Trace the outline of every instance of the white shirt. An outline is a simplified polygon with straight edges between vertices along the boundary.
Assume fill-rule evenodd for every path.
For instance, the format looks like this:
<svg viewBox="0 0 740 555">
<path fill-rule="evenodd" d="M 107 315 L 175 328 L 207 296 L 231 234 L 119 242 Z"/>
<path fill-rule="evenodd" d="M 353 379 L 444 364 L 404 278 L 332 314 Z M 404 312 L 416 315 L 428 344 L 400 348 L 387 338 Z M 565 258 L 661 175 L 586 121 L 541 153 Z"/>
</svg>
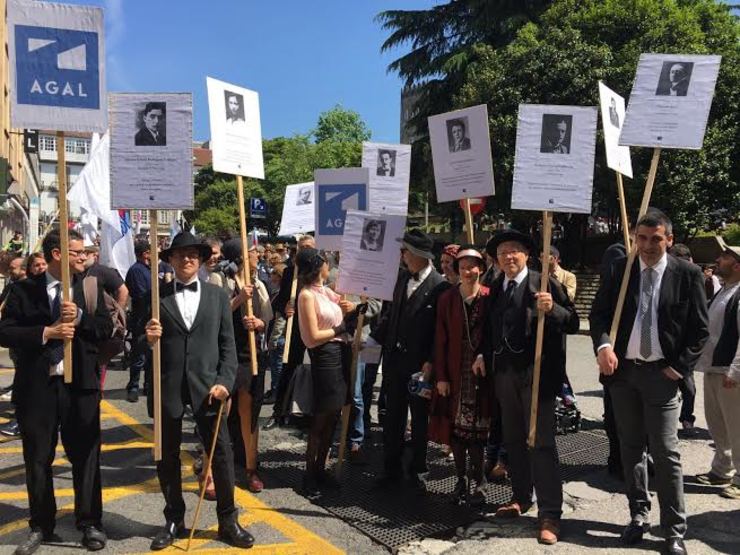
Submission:
<svg viewBox="0 0 740 555">
<path fill-rule="evenodd" d="M 514 281 L 518 287 L 528 276 L 528 269 L 526 266 L 512 279 L 505 276 L 503 283 L 503 292 L 507 292 L 509 282 Z"/>
<path fill-rule="evenodd" d="M 664 356 L 659 342 L 658 333 L 658 307 L 662 280 L 667 264 L 668 254 L 664 253 L 660 260 L 652 267 L 655 273 L 653 277 L 653 290 L 651 306 L 650 308 L 652 325 L 650 330 L 651 356 L 644 360 L 640 353 L 640 345 L 642 322 L 642 317 L 639 305 L 642 295 L 643 272 L 648 266 L 639 257 L 640 277 L 640 285 L 638 297 L 638 307 L 624 358 L 630 360 L 638 359 L 648 361 L 646 362 L 661 360 Z"/>
<path fill-rule="evenodd" d="M 708 323 L 709 337 L 703 348 L 702 353 L 696 365 L 695 370 L 700 372 L 723 373 L 727 372 L 727 367 L 722 367 L 712 366 L 712 361 L 715 349 L 721 335 L 724 323 L 725 312 L 728 303 L 740 286 L 740 281 L 730 286 L 723 287 L 716 295 L 708 310 Z M 740 309 L 737 316 L 740 318 Z"/>
<path fill-rule="evenodd" d="M 407 299 L 411 297 L 411 296 L 431 273 L 432 269 L 431 262 L 426 267 L 419 272 L 419 279 L 417 280 L 412 277 L 408 280 L 406 295 Z"/>
<path fill-rule="evenodd" d="M 186 289 L 177 290 L 178 284 L 183 283 L 175 279 L 175 300 L 184 322 L 189 331 L 192 326 L 194 321 L 199 307 L 202 285 L 196 274 L 186 285 L 194 282 L 197 283 L 197 290 L 193 291 Z"/>
</svg>

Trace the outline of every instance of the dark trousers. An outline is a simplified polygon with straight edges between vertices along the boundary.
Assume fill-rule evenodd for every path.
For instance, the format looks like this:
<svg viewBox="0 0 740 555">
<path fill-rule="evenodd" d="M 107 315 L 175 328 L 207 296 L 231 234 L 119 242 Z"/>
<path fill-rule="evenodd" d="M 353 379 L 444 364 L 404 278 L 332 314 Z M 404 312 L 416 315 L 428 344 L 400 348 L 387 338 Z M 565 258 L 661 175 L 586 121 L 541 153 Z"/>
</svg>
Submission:
<svg viewBox="0 0 740 555">
<path fill-rule="evenodd" d="M 608 458 L 609 464 L 621 466 L 621 454 L 618 434 L 614 415 L 614 411 L 610 387 L 610 383 L 603 384 L 604 394 L 603 398 L 604 408 L 604 427 L 609 443 L 609 454 Z"/>
<path fill-rule="evenodd" d="M 664 376 L 661 369 L 668 364 L 635 365 L 627 361 L 622 361 L 610 387 L 621 447 L 622 462 L 631 517 L 648 518 L 650 510 L 650 499 L 646 472 L 642 471 L 647 439 L 654 462 L 657 491 L 660 505 L 661 525 L 667 537 L 683 537 L 686 530 L 686 519 L 683 486 L 683 476 L 678 443 L 677 431 L 679 411 L 678 383 Z"/>
<path fill-rule="evenodd" d="M 185 514 L 185 505 L 182 492 L 180 449 L 182 437 L 182 418 L 169 418 L 163 415 L 162 424 L 162 459 L 157 465 L 157 473 L 166 504 L 164 514 L 166 521 L 183 522 Z M 235 475 L 232 449 L 225 417 L 221 419 L 212 465 L 212 473 L 216 492 L 217 502 L 216 510 L 220 524 L 236 519 L 237 511 L 234 502 L 234 491 Z M 217 415 L 207 415 L 201 410 L 194 414 L 198 435 L 203 441 L 207 453 L 210 448 Z"/>
<path fill-rule="evenodd" d="M 386 475 L 392 477 L 403 477 L 402 459 L 405 433 L 408 419 L 408 411 L 411 410 L 411 438 L 412 460 L 408 471 L 410 475 L 427 472 L 426 462 L 428 423 L 428 400 L 408 392 L 408 382 L 411 375 L 402 370 L 403 366 L 395 362 L 392 357 L 388 357 L 383 375 L 385 397 L 386 401 L 386 413 L 383 425 L 384 457 L 384 467 Z"/>
<path fill-rule="evenodd" d="M 503 444 L 508 456 L 508 467 L 513 489 L 513 498 L 517 503 L 531 504 L 533 489 L 536 493 L 540 517 L 559 519 L 562 513 L 563 492 L 559 471 L 559 463 L 554 431 L 554 407 L 555 397 L 553 392 L 540 389 L 537 417 L 537 430 L 534 449 L 528 449 L 527 440 L 529 432 L 532 380 L 532 367 L 526 368 L 507 358 L 496 357 L 494 383 L 496 395 L 501 407 L 502 430 Z"/>
<path fill-rule="evenodd" d="M 365 429 L 368 433 L 364 434 L 368 436 L 371 426 L 371 408 L 373 396 L 374 385 L 376 380 L 379 367 L 379 364 L 375 363 L 367 363 L 365 366 L 365 373 L 362 387 L 363 405 L 363 421 Z M 379 397 L 378 404 L 380 408 L 380 399 Z"/>
<path fill-rule="evenodd" d="M 52 465 L 58 440 L 59 430 L 66 455 L 72 466 L 76 524 L 78 528 L 91 525 L 99 526 L 102 518 L 102 498 L 100 468 L 100 421 L 99 390 L 76 391 L 65 385 L 62 376 L 51 378 L 44 389 L 34 391 L 32 397 L 16 407 L 16 416 L 20 427 L 30 510 L 30 528 L 39 528 L 48 533 L 53 532 L 55 525 L 56 504 L 54 495 Z"/>
<path fill-rule="evenodd" d="M 505 448 L 503 446 L 503 433 L 501 421 L 501 405 L 495 397 L 491 401 L 491 426 L 489 431 L 489 435 L 486 447 L 486 457 L 490 465 L 494 466 L 499 462 L 505 464 L 509 463 Z"/>
<path fill-rule="evenodd" d="M 686 378 L 678 382 L 682 398 L 679 420 L 681 422 L 687 421 L 693 424 L 696 420 L 694 415 L 695 397 L 696 388 L 695 386 L 693 374 L 689 374 Z"/>
<path fill-rule="evenodd" d="M 140 382 L 142 371 L 145 376 L 145 387 L 147 384 L 149 375 L 151 371 L 151 350 L 145 345 L 137 347 L 132 355 L 129 367 L 129 381 L 125 388 L 128 390 L 138 390 L 140 387 Z M 144 390 L 149 390 L 146 386 Z"/>
</svg>

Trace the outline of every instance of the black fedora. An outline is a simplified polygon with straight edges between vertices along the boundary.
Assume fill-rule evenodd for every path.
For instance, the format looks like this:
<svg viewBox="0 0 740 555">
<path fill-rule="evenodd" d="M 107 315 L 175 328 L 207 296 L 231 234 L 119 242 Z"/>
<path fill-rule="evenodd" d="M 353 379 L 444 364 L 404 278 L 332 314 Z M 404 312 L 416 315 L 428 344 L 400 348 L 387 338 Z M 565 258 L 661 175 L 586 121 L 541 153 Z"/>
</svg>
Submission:
<svg viewBox="0 0 740 555">
<path fill-rule="evenodd" d="M 535 246 L 534 242 L 530 236 L 514 229 L 497 232 L 487 243 L 485 249 L 488 254 L 495 259 L 497 255 L 497 248 L 502 242 L 513 241 L 520 243 L 530 254 L 535 250 Z"/>
<path fill-rule="evenodd" d="M 433 240 L 426 234 L 417 229 L 413 229 L 405 233 L 402 240 L 402 248 L 406 249 L 416 256 L 432 260 L 434 259 L 434 255 L 432 251 L 433 247 Z"/>
<path fill-rule="evenodd" d="M 160 259 L 167 262 L 174 251 L 179 249 L 195 247 L 199 249 L 200 260 L 202 261 L 210 257 L 212 253 L 211 247 L 197 240 L 195 236 L 189 232 L 181 232 L 176 235 L 168 248 L 161 251 L 160 254 Z"/>
</svg>

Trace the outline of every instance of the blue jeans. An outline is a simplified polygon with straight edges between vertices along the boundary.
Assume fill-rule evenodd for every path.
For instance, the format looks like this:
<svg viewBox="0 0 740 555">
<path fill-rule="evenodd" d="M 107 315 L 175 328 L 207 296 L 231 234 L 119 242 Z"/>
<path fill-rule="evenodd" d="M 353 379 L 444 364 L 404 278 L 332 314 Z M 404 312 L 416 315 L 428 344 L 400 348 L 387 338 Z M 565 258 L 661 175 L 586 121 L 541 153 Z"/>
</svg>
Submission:
<svg viewBox="0 0 740 555">
<path fill-rule="evenodd" d="M 350 445 L 356 445 L 361 446 L 364 439 L 364 408 L 363 389 L 365 370 L 365 362 L 358 362 L 353 394 L 353 401 L 351 409 L 350 418 L 349 441 Z"/>
<path fill-rule="evenodd" d="M 280 337 L 276 343 L 276 347 L 269 352 L 269 363 L 271 378 L 271 382 L 270 387 L 272 392 L 276 392 L 282 371 L 283 367 L 283 356 L 285 345 L 285 337 Z"/>
<path fill-rule="evenodd" d="M 151 369 L 151 351 L 145 347 L 140 351 L 134 353 L 130 362 L 129 371 L 130 378 L 126 388 L 128 390 L 138 390 L 140 387 L 140 378 L 142 371 L 145 373 L 145 386 L 148 380 L 148 376 Z"/>
</svg>

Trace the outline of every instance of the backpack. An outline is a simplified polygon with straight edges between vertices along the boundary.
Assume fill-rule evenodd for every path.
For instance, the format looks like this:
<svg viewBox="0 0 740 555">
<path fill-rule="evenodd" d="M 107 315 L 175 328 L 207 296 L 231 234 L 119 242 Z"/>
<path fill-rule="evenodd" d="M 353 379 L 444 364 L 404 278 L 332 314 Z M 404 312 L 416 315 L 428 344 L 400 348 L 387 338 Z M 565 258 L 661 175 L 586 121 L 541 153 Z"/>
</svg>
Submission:
<svg viewBox="0 0 740 555">
<path fill-rule="evenodd" d="M 103 298 L 106 310 L 110 317 L 113 324 L 113 330 L 110 338 L 106 339 L 98 345 L 98 362 L 101 366 L 109 363 L 112 358 L 122 352 L 124 348 L 124 341 L 126 333 L 126 314 L 124 310 L 112 296 L 103 290 Z M 93 316 L 97 309 L 98 293 L 98 279 L 94 276 L 88 276 L 83 279 L 83 290 L 86 306 L 89 314 Z"/>
</svg>

